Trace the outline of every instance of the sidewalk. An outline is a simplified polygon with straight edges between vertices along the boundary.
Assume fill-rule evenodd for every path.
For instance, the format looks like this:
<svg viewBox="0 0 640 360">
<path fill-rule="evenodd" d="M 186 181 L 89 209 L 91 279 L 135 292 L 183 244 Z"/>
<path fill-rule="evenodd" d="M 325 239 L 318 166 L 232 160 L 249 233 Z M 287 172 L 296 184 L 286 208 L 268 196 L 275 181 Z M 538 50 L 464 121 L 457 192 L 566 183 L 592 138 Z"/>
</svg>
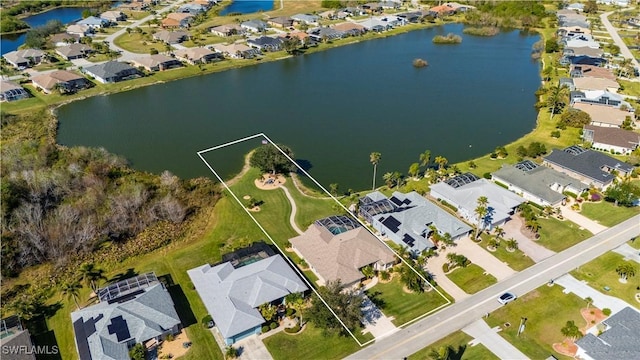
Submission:
<svg viewBox="0 0 640 360">
<path fill-rule="evenodd" d="M 499 329 L 491 329 L 484 320 L 480 319 L 462 329 L 462 331 L 475 338 L 470 344 L 472 346 L 478 343 L 482 344 L 499 358 L 504 359 L 516 360 L 517 359 L 530 359 L 514 346 L 496 333 Z"/>
<path fill-rule="evenodd" d="M 612 313 L 615 313 L 630 305 L 621 299 L 604 294 L 588 285 L 586 281 L 581 281 L 569 274 L 566 274 L 554 280 L 555 283 L 565 288 L 564 293 L 573 293 L 583 299 L 590 297 L 593 301 L 594 306 L 600 309 L 608 308 L 612 310 Z"/>
</svg>

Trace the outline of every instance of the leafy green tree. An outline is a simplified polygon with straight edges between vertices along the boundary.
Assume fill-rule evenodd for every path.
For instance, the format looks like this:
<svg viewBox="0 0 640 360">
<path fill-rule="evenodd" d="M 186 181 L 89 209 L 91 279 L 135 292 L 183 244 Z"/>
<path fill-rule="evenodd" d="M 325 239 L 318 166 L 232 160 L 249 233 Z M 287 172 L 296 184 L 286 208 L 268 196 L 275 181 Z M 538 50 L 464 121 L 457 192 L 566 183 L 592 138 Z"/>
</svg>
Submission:
<svg viewBox="0 0 640 360">
<path fill-rule="evenodd" d="M 142 344 L 138 343 L 137 342 L 129 351 L 129 356 L 131 360 L 145 360 L 145 350 Z"/>
<path fill-rule="evenodd" d="M 353 330 L 357 327 L 361 325 L 362 319 L 361 307 L 365 297 L 362 293 L 343 288 L 340 281 L 329 281 L 326 286 L 318 288 L 318 292 L 349 330 Z M 318 297 L 314 292 L 311 299 L 311 305 L 306 313 L 307 320 L 328 333 L 337 333 L 343 335 L 348 334 L 336 317 L 331 312 L 327 306 Z"/>
<path fill-rule="evenodd" d="M 420 165 L 423 166 L 427 166 L 430 164 L 431 160 L 431 152 L 430 150 L 426 150 L 421 154 L 420 155 L 419 159 L 420 161 Z"/>
<path fill-rule="evenodd" d="M 448 346 L 444 347 L 444 346 L 437 349 L 432 349 L 429 353 L 429 357 L 433 360 L 450 360 L 451 358 L 451 348 Z"/>
<path fill-rule="evenodd" d="M 373 166 L 373 183 L 372 190 L 375 190 L 376 175 L 377 165 L 379 164 L 381 157 L 381 153 L 377 152 L 372 152 L 370 155 L 370 162 Z"/>
<path fill-rule="evenodd" d="M 634 202 L 640 197 L 640 187 L 634 184 L 627 180 L 626 180 L 612 186 L 608 187 L 604 194 L 606 201 L 613 202 L 615 206 L 621 205 L 627 207 L 633 206 Z"/>
<path fill-rule="evenodd" d="M 590 0 L 584 5 L 583 12 L 586 13 L 596 13 L 598 10 L 598 5 L 596 1 L 597 0 Z"/>
<path fill-rule="evenodd" d="M 559 51 L 560 50 L 560 46 L 555 38 L 549 38 L 545 43 L 545 52 L 548 53 L 554 53 Z"/>
<path fill-rule="evenodd" d="M 232 346 L 230 345 L 229 345 L 225 348 L 225 352 L 224 354 L 226 359 L 235 359 L 238 355 L 238 350 Z"/>
<path fill-rule="evenodd" d="M 621 264 L 616 267 L 616 272 L 619 276 L 621 281 L 625 281 L 630 277 L 634 277 L 636 273 L 636 269 L 633 265 L 626 263 L 625 264 Z"/>
<path fill-rule="evenodd" d="M 566 324 L 561 330 L 562 335 L 568 338 L 572 339 L 576 339 L 582 337 L 582 334 L 579 328 L 572 319 L 566 323 Z"/>
<path fill-rule="evenodd" d="M 284 145 L 278 144 L 278 146 L 282 151 L 282 152 L 270 144 L 269 144 L 256 148 L 251 155 L 250 160 L 250 165 L 259 169 L 263 172 L 270 172 L 273 174 L 278 174 L 276 173 L 284 174 L 295 171 L 296 167 L 287 157 L 293 159 L 294 155 L 291 149 Z"/>
<path fill-rule="evenodd" d="M 291 293 L 285 297 L 285 305 L 295 310 L 298 317 L 300 325 L 304 324 L 303 323 L 303 312 L 307 305 L 306 301 L 300 293 Z"/>
<path fill-rule="evenodd" d="M 375 271 L 371 265 L 367 265 L 361 269 L 362 274 L 366 277 L 364 278 L 370 279 L 374 277 L 375 275 Z"/>
<path fill-rule="evenodd" d="M 291 36 L 289 37 L 284 38 L 282 45 L 283 49 L 284 50 L 289 54 L 293 54 L 297 51 L 300 46 L 300 40 L 296 37 Z"/>
<path fill-rule="evenodd" d="M 338 192 L 339 184 L 335 183 L 333 183 L 329 185 L 329 189 L 331 194 L 335 196 Z"/>
<path fill-rule="evenodd" d="M 587 113 L 581 110 L 573 108 L 570 108 L 561 114 L 560 119 L 560 124 L 563 125 L 580 128 L 591 123 L 591 116 Z"/>
<path fill-rule="evenodd" d="M 409 175 L 415 178 L 418 174 L 420 171 L 420 164 L 418 163 L 412 163 L 408 171 Z"/>
<path fill-rule="evenodd" d="M 506 245 L 508 250 L 517 250 L 518 248 L 518 243 L 516 239 L 511 238 L 506 241 Z"/>
<path fill-rule="evenodd" d="M 267 322 L 271 321 L 276 316 L 277 312 L 277 308 L 269 303 L 266 303 L 261 305 L 260 304 L 259 309 L 261 314 L 265 320 Z"/>
</svg>

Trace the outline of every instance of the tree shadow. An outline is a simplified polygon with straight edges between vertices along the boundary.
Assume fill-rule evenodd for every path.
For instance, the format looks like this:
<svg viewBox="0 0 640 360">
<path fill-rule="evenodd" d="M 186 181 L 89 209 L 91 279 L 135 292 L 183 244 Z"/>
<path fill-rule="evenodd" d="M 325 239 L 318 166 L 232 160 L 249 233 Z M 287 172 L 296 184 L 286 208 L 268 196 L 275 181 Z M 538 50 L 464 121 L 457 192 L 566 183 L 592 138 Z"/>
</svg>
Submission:
<svg viewBox="0 0 640 360">
<path fill-rule="evenodd" d="M 181 286 L 174 282 L 170 274 L 165 274 L 167 275 L 158 276 L 158 279 L 164 284 L 172 299 L 173 300 L 175 309 L 179 317 L 183 327 L 184 328 L 197 323 L 197 320 L 192 310 L 189 302 Z"/>
<path fill-rule="evenodd" d="M 466 351 L 467 345 L 465 344 L 466 345 L 461 345 L 456 349 L 452 348 L 454 347 L 449 346 L 449 355 L 447 359 L 452 360 L 462 360 L 464 352 Z"/>
<path fill-rule="evenodd" d="M 300 168 L 307 172 L 313 167 L 312 163 L 308 160 L 304 159 L 295 159 L 295 161 Z M 295 172 L 299 175 L 306 176 L 303 172 L 299 169 Z"/>
<path fill-rule="evenodd" d="M 386 302 L 379 296 L 382 294 L 379 290 L 374 292 L 369 292 L 368 291 L 367 296 L 371 301 L 374 304 L 380 309 L 384 309 Z"/>
<path fill-rule="evenodd" d="M 41 359 L 50 360 L 48 359 L 57 360 L 62 359 L 59 349 L 59 347 L 56 336 L 53 330 L 50 330 L 46 322 L 46 318 L 52 315 L 63 306 L 58 302 L 52 305 L 46 306 L 47 309 L 42 309 L 42 314 L 24 322 L 33 340 L 33 344 L 39 351 L 36 358 Z"/>
<path fill-rule="evenodd" d="M 132 268 L 128 268 L 125 272 L 119 273 L 115 275 L 108 280 L 108 283 L 113 283 L 137 276 L 139 273 Z"/>
</svg>

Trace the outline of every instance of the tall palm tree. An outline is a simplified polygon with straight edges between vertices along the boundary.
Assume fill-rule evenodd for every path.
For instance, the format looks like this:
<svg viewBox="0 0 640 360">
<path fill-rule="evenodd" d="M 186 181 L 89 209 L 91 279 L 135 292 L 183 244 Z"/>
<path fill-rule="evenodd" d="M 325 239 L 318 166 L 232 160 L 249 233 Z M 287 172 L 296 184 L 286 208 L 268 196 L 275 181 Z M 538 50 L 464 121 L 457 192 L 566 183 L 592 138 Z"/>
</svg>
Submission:
<svg viewBox="0 0 640 360">
<path fill-rule="evenodd" d="M 78 298 L 79 292 L 82 287 L 82 286 L 79 281 L 75 280 L 74 281 L 68 282 L 63 284 L 61 290 L 63 295 L 68 297 L 73 298 L 74 301 L 76 305 L 77 309 L 80 309 L 80 306 L 78 302 Z"/>
<path fill-rule="evenodd" d="M 484 227 L 484 219 L 488 212 L 488 198 L 485 196 L 480 196 L 477 200 L 477 206 L 474 212 L 477 216 L 476 239 L 479 235 L 479 233 Z"/>
<path fill-rule="evenodd" d="M 625 281 L 629 278 L 627 277 L 631 277 L 635 276 L 636 271 L 635 267 L 629 264 L 620 264 L 616 269 L 616 271 L 619 276 L 621 281 Z"/>
<path fill-rule="evenodd" d="M 82 280 L 87 283 L 94 293 L 98 293 L 97 292 L 99 280 L 106 280 L 106 277 L 104 275 L 104 270 L 96 267 L 94 263 L 83 263 L 79 269 L 80 275 Z"/>
<path fill-rule="evenodd" d="M 547 106 L 551 108 L 551 113 L 550 120 L 553 120 L 553 116 L 557 113 L 560 112 L 567 102 L 568 92 L 568 86 L 558 84 L 550 89 L 547 100 Z"/>
<path fill-rule="evenodd" d="M 429 150 L 424 150 L 426 151 L 422 153 L 419 158 L 421 167 L 422 166 L 427 166 L 430 164 L 431 158 L 431 151 Z"/>
<path fill-rule="evenodd" d="M 373 183 L 372 190 L 375 190 L 376 174 L 377 166 L 381 158 L 381 153 L 377 152 L 372 152 L 370 155 L 370 161 L 373 166 Z"/>
<path fill-rule="evenodd" d="M 503 238 L 501 237 L 505 235 L 505 232 L 503 228 L 499 226 L 496 226 L 493 230 L 494 233 L 498 239 Z"/>
<path fill-rule="evenodd" d="M 448 162 L 448 161 L 445 157 L 441 156 L 437 156 L 434 161 L 437 165 L 438 163 L 438 170 L 441 171 Z"/>
</svg>

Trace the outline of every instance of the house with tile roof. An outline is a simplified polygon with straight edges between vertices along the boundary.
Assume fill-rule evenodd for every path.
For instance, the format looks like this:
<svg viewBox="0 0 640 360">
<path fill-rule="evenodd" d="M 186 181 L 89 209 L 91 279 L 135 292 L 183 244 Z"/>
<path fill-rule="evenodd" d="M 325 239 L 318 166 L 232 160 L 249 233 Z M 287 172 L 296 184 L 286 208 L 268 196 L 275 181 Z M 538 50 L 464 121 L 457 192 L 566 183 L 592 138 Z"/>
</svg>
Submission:
<svg viewBox="0 0 640 360">
<path fill-rule="evenodd" d="M 95 32 L 94 31 L 91 27 L 90 27 L 86 25 L 72 24 L 67 26 L 66 32 L 69 34 L 73 35 L 77 35 L 81 37 L 87 36 Z"/>
<path fill-rule="evenodd" d="M 73 72 L 65 70 L 57 70 L 52 72 L 40 74 L 31 78 L 32 83 L 35 88 L 40 90 L 46 94 L 49 94 L 59 88 L 64 93 L 73 93 L 82 89 L 88 88 L 91 84 L 87 79 Z"/>
<path fill-rule="evenodd" d="M 121 21 L 125 21 L 127 17 L 122 11 L 116 11 L 112 10 L 110 11 L 106 11 L 100 14 L 100 18 L 107 20 L 113 23 L 115 23 Z"/>
<path fill-rule="evenodd" d="M 545 166 L 541 166 L 529 160 L 525 160 L 514 165 L 505 165 L 500 169 L 490 174 L 493 181 L 501 183 L 509 189 L 529 201 L 543 207 L 548 206 L 556 207 L 562 205 L 566 200 L 566 196 L 562 193 L 569 192 L 575 194 L 579 194 L 589 189 L 589 185 L 567 175 Z"/>
<path fill-rule="evenodd" d="M 588 65 L 572 65 L 570 69 L 570 75 L 572 78 L 583 77 L 587 77 L 604 78 L 616 81 L 617 78 L 611 69 L 600 67 Z"/>
<path fill-rule="evenodd" d="M 416 256 L 425 250 L 435 247 L 430 237 L 434 229 L 440 235 L 449 234 L 454 241 L 467 235 L 473 230 L 470 226 L 437 205 L 427 200 L 415 191 L 406 194 L 395 191 L 389 199 L 380 192 L 374 191 L 359 200 L 359 214 L 377 230 L 382 237 L 390 239 L 397 244 L 408 248 L 411 253 Z"/>
<path fill-rule="evenodd" d="M 235 24 L 223 24 L 225 25 L 215 26 L 217 27 L 212 27 L 210 31 L 216 36 L 225 37 L 236 35 L 244 33 L 244 29 L 239 25 Z"/>
<path fill-rule="evenodd" d="M 282 304 L 286 296 L 293 293 L 303 293 L 309 289 L 281 255 L 273 255 L 259 260 L 255 258 L 251 261 L 241 261 L 234 266 L 229 261 L 212 266 L 207 264 L 188 270 L 187 272 L 197 292 L 215 323 L 217 329 L 223 337 L 226 344 L 230 345 L 241 339 L 254 334 L 259 334 L 265 321 L 259 310 L 259 306 L 267 303 L 274 305 Z"/>
<path fill-rule="evenodd" d="M 187 13 L 182 13 L 179 12 L 175 13 L 169 13 L 161 22 L 161 26 L 164 28 L 172 28 L 179 27 L 186 28 L 190 26 L 191 21 L 193 21 L 194 15 Z"/>
<path fill-rule="evenodd" d="M 289 239 L 294 251 L 307 262 L 313 272 L 318 276 L 320 285 L 339 280 L 344 287 L 348 288 L 358 285 L 365 277 L 362 272 L 362 268 L 370 266 L 375 270 L 386 270 L 396 263 L 397 259 L 391 250 L 365 228 L 352 218 L 345 216 L 332 216 L 314 222 L 302 235 Z"/>
<path fill-rule="evenodd" d="M 574 342 L 578 348 L 575 358 L 586 360 L 634 359 L 640 358 L 640 341 L 638 337 L 640 333 L 640 311 L 628 306 L 604 320 L 599 324 L 588 330 L 586 335 Z"/>
<path fill-rule="evenodd" d="M 132 65 L 138 67 L 142 67 L 148 71 L 163 71 L 183 66 L 182 63 L 178 60 L 172 57 L 166 55 L 160 54 L 156 54 L 137 58 L 132 60 Z"/>
<path fill-rule="evenodd" d="M 269 18 L 267 21 L 268 24 L 274 27 L 283 28 L 287 28 L 293 26 L 294 21 L 291 17 L 287 16 L 279 16 L 281 17 L 277 17 Z"/>
<path fill-rule="evenodd" d="M 71 317 L 76 347 L 80 360 L 120 360 L 129 358 L 129 349 L 136 344 L 143 344 L 150 349 L 158 344 L 168 336 L 178 334 L 181 329 L 181 324 L 170 295 L 164 286 L 153 273 L 147 273 L 138 276 L 120 281 L 98 290 L 99 303 L 72 312 Z"/>
<path fill-rule="evenodd" d="M 230 44 L 213 44 L 212 47 L 215 51 L 222 54 L 226 57 L 237 59 L 243 58 L 244 59 L 252 58 L 260 54 L 260 50 L 256 49 L 250 47 L 245 44 L 237 43 Z"/>
<path fill-rule="evenodd" d="M 174 31 L 162 30 L 153 34 L 153 39 L 161 41 L 167 44 L 176 44 L 180 43 L 189 39 L 190 33 L 186 31 L 178 30 Z"/>
<path fill-rule="evenodd" d="M 610 127 L 603 127 L 591 125 L 586 125 L 583 129 L 582 137 L 586 142 L 590 142 L 593 148 L 601 151 L 618 153 L 627 155 L 636 149 L 640 144 L 640 134 L 633 131 Z"/>
<path fill-rule="evenodd" d="M 599 152 L 574 145 L 561 150 L 556 148 L 548 155 L 544 157 L 543 164 L 551 168 L 568 175 L 583 182 L 604 190 L 610 185 L 616 177 L 614 171 L 619 175 L 623 177 L 629 175 L 634 167 L 617 159 Z"/>
<path fill-rule="evenodd" d="M 579 91 L 605 90 L 611 93 L 616 93 L 620 87 L 617 81 L 605 78 L 587 77 L 578 77 L 576 78 L 572 78 L 575 89 Z"/>
<path fill-rule="evenodd" d="M 628 111 L 605 105 L 594 104 L 584 102 L 580 103 L 574 103 L 571 107 L 586 112 L 591 118 L 591 125 L 606 127 L 620 127 L 628 116 L 629 117 L 634 118 L 634 113 Z"/>
<path fill-rule="evenodd" d="M 430 195 L 434 198 L 443 200 L 457 209 L 458 214 L 467 221 L 477 226 L 481 223 L 483 229 L 489 230 L 496 226 L 501 226 L 505 224 L 514 213 L 517 207 L 526 201 L 524 198 L 486 179 L 481 179 L 470 173 L 465 173 L 444 181 L 435 184 L 430 187 Z M 488 213 L 480 223 L 474 210 L 477 208 L 477 201 L 482 195 L 488 199 Z"/>
</svg>

